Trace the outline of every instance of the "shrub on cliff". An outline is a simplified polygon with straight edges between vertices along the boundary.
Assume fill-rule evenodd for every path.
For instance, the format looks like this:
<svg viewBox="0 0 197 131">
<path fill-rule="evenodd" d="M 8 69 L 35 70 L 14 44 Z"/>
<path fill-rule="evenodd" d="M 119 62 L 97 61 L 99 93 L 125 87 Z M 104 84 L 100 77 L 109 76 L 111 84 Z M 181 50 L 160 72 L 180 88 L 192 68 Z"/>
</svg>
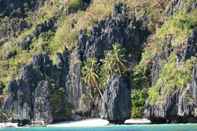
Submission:
<svg viewBox="0 0 197 131">
<path fill-rule="evenodd" d="M 133 90 L 131 96 L 131 104 L 132 102 L 131 111 L 131 117 L 134 118 L 142 118 L 143 116 L 145 101 L 146 96 L 145 92 L 147 91 L 143 90 Z"/>
<path fill-rule="evenodd" d="M 193 28 L 196 26 L 197 26 L 197 11 L 193 11 L 190 13 L 188 13 L 180 11 L 173 16 L 163 25 L 161 29 L 158 30 L 157 34 L 158 38 L 163 39 L 168 35 L 171 35 L 175 37 L 175 40 L 173 44 L 172 45 L 173 47 L 177 47 L 178 45 L 182 44 L 191 33 Z"/>
</svg>

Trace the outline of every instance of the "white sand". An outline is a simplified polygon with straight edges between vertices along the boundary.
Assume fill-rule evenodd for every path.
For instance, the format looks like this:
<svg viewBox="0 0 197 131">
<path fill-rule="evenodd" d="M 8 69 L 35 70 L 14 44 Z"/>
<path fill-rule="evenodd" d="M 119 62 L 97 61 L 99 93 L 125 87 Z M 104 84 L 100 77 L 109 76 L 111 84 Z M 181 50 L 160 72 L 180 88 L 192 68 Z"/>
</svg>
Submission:
<svg viewBox="0 0 197 131">
<path fill-rule="evenodd" d="M 84 120 L 73 122 L 69 122 L 54 124 L 50 124 L 46 126 L 48 127 L 98 127 L 105 126 L 109 124 L 109 121 L 101 119 L 87 119 L 89 120 Z"/>
<path fill-rule="evenodd" d="M 124 122 L 126 124 L 150 124 L 152 122 L 150 120 L 146 119 L 129 119 Z"/>
<path fill-rule="evenodd" d="M 0 128 L 4 128 L 11 127 L 15 128 L 19 126 L 18 125 L 17 123 L 12 123 L 9 122 L 5 123 L 0 123 Z"/>
</svg>

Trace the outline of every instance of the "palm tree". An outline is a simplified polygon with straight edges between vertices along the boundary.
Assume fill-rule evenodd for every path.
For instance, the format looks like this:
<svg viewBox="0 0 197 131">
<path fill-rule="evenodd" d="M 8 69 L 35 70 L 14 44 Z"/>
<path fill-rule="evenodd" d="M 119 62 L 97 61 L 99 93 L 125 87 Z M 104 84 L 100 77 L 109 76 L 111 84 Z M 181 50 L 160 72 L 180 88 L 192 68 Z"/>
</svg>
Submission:
<svg viewBox="0 0 197 131">
<path fill-rule="evenodd" d="M 105 57 L 102 61 L 103 64 L 101 68 L 100 75 L 101 76 L 100 80 L 103 81 L 100 83 L 104 85 L 102 85 L 103 88 L 106 84 L 106 83 L 110 78 L 113 74 L 118 74 L 122 75 L 126 73 L 127 71 L 127 66 L 126 62 L 127 64 L 125 57 L 125 53 L 123 48 L 121 48 L 120 44 L 115 43 L 110 51 L 106 52 Z"/>
<path fill-rule="evenodd" d="M 111 76 L 114 73 L 120 74 L 124 74 L 126 72 L 127 68 L 126 64 L 124 63 L 126 63 L 124 51 L 119 44 L 114 44 L 112 50 L 106 53 L 105 59 L 103 61 L 103 65 Z"/>
<path fill-rule="evenodd" d="M 97 71 L 97 62 L 95 58 L 88 58 L 86 62 L 85 62 L 83 67 L 82 68 L 82 79 L 85 84 L 90 87 L 94 89 L 95 88 L 97 89 L 101 97 L 102 97 L 102 94 L 100 89 L 99 88 L 99 81 L 98 83 L 99 77 Z"/>
</svg>

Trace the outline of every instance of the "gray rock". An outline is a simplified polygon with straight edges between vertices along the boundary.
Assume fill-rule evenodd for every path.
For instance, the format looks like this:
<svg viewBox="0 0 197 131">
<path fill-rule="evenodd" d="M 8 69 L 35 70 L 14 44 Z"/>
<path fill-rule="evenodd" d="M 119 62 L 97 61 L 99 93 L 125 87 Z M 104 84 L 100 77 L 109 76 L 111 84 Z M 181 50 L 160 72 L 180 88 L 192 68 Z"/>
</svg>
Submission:
<svg viewBox="0 0 197 131">
<path fill-rule="evenodd" d="M 192 78 L 192 82 L 188 84 L 187 88 L 186 88 L 180 96 L 178 103 L 179 107 L 178 105 L 178 115 L 183 117 L 188 116 L 190 116 L 197 117 L 197 65 L 195 65 L 193 71 Z"/>
<path fill-rule="evenodd" d="M 180 61 L 178 62 L 183 61 L 192 57 L 193 55 L 193 57 L 197 57 L 197 27 L 193 29 L 191 34 L 187 40 L 186 41 L 186 47 L 182 50 L 178 52 L 177 53 L 178 61 Z"/>
<path fill-rule="evenodd" d="M 46 81 L 40 81 L 38 85 L 36 89 L 35 88 L 34 97 L 34 120 L 42 120 L 46 122 L 47 123 L 52 123 L 53 121 L 52 110 L 49 99 L 50 98 L 50 94 L 49 83 Z"/>
<path fill-rule="evenodd" d="M 9 90 L 9 95 L 4 104 L 4 109 L 9 112 L 12 112 L 13 116 L 13 119 L 18 120 L 30 119 L 32 114 L 31 105 L 31 94 L 30 87 L 22 80 L 20 80 L 16 81 L 14 80 L 10 82 L 8 86 Z"/>
<path fill-rule="evenodd" d="M 20 71 L 20 75 L 18 80 L 10 81 L 8 85 L 9 95 L 5 101 L 4 108 L 7 111 L 13 112 L 13 120 L 18 120 L 22 121 L 26 120 L 29 121 L 34 119 L 37 120 L 43 120 L 46 122 L 50 123 L 57 120 L 65 120 L 67 116 L 63 116 L 67 111 L 65 107 L 66 102 L 65 91 L 65 86 L 61 87 L 61 82 L 65 84 L 66 79 L 64 79 L 67 74 L 65 71 L 65 68 L 68 69 L 66 61 L 63 61 L 63 66 L 59 69 L 54 66 L 48 55 L 43 53 L 35 56 L 33 56 L 31 63 L 24 66 Z M 58 74 L 59 72 L 64 73 L 64 77 Z M 54 103 L 58 105 L 58 109 L 54 107 Z M 64 54 L 64 58 L 68 57 L 67 54 Z M 59 77 L 55 77 L 57 72 L 58 76 Z"/>
<path fill-rule="evenodd" d="M 79 40 L 80 47 L 82 58 L 85 59 L 91 57 L 95 57 L 98 59 L 103 58 L 104 56 L 105 51 L 108 50 L 112 49 L 112 45 L 115 43 L 119 43 L 120 44 L 130 52 L 132 52 L 132 56 L 136 58 L 133 59 L 139 59 L 142 50 L 143 44 L 145 40 L 149 34 L 149 32 L 147 28 L 143 28 L 143 22 L 139 20 L 140 21 L 136 20 L 135 16 L 126 14 L 127 10 L 127 6 L 121 3 L 119 3 L 114 7 L 113 16 L 109 17 L 104 20 L 102 20 L 92 28 L 91 33 L 91 34 L 88 38 L 84 33 L 86 32 L 81 32 Z"/>
<path fill-rule="evenodd" d="M 68 102 L 72 104 L 74 107 L 74 109 L 77 109 L 79 105 L 80 98 L 83 92 L 82 93 L 83 88 L 82 90 L 81 79 L 81 62 L 79 52 L 78 50 L 74 50 L 70 55 L 69 60 L 70 66 L 69 64 L 69 69 L 68 78 L 66 84 L 66 90 Z"/>
<path fill-rule="evenodd" d="M 130 94 L 131 96 L 131 88 L 129 82 L 129 81 L 127 78 L 119 76 L 113 76 L 111 80 L 110 80 L 107 88 L 105 91 L 103 96 L 102 107 L 101 117 L 106 119 L 112 122 L 118 123 L 122 123 L 123 122 L 130 117 L 131 107 Z"/>
</svg>

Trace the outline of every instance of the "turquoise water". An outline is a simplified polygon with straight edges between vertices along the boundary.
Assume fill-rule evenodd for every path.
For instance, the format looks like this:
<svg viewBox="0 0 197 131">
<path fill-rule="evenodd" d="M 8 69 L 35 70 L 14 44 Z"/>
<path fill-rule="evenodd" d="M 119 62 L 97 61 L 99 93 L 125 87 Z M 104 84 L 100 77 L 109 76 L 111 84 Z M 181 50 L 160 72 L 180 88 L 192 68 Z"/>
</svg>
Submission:
<svg viewBox="0 0 197 131">
<path fill-rule="evenodd" d="M 197 131 L 197 124 L 171 124 L 155 125 L 151 124 L 153 125 L 124 125 L 116 126 L 118 125 L 112 126 L 101 127 L 93 128 L 16 128 L 18 129 L 14 128 L 0 129 L 0 131 Z"/>
</svg>

